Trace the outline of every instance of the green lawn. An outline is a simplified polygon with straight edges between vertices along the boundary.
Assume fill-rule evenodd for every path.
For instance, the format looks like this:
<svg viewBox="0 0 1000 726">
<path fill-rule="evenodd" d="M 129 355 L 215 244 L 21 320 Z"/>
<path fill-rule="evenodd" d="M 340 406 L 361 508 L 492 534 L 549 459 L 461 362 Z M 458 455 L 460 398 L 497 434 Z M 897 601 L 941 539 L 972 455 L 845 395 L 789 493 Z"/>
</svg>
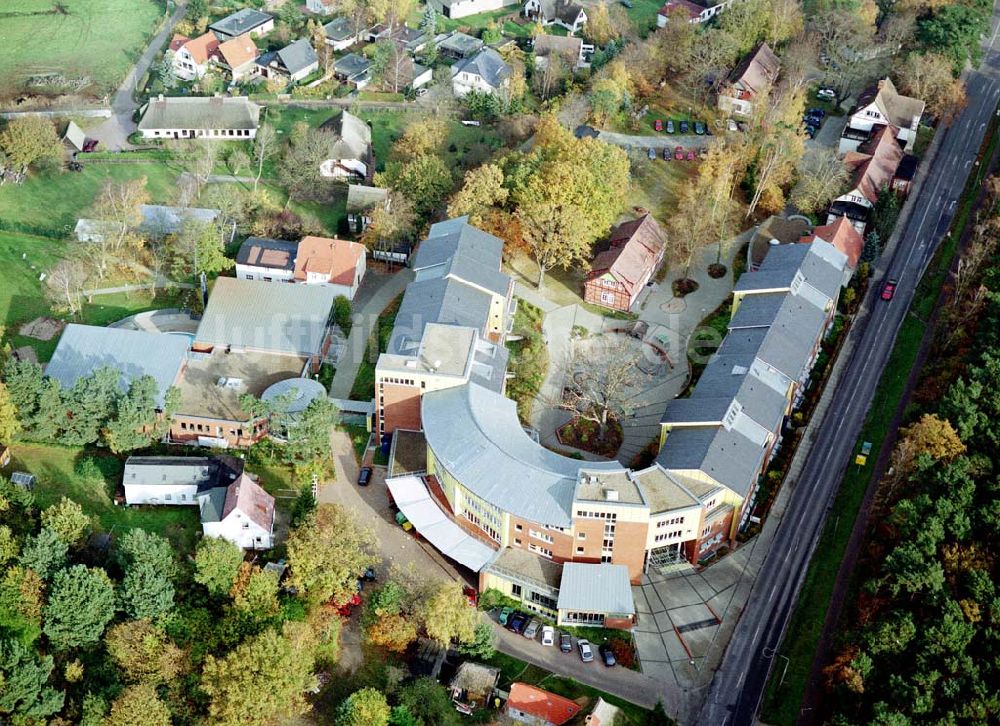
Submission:
<svg viewBox="0 0 1000 726">
<path fill-rule="evenodd" d="M 662 0 L 633 0 L 633 8 L 626 10 L 627 14 L 633 25 L 636 31 L 643 35 L 650 30 L 656 27 L 658 10 L 663 6 Z"/>
<path fill-rule="evenodd" d="M 26 79 L 41 74 L 58 74 L 71 83 L 79 80 L 79 86 L 86 94 L 103 95 L 117 86 L 146 45 L 164 11 L 164 4 L 158 0 L 5 0 L 0 6 L 0 97 L 22 92 Z M 50 88 L 54 92 L 69 91 L 70 87 L 64 85 Z M 44 93 L 49 89 L 35 88 L 36 92 Z"/>
<path fill-rule="evenodd" d="M 680 194 L 686 185 L 692 183 L 699 166 L 698 161 L 665 161 L 661 158 L 654 160 L 643 158 L 632 161 L 632 193 L 629 199 L 630 204 L 649 210 L 662 225 L 667 224 L 672 214 L 676 211 Z"/>
<path fill-rule="evenodd" d="M 197 507 L 135 507 L 115 506 L 113 499 L 114 491 L 120 481 L 123 461 L 109 454 L 89 453 L 100 458 L 105 481 L 87 481 L 77 475 L 75 469 L 77 459 L 84 455 L 82 449 L 28 444 L 13 444 L 13 460 L 11 470 L 27 471 L 35 475 L 37 482 L 34 492 L 38 506 L 43 509 L 56 503 L 65 496 L 79 503 L 87 513 L 96 517 L 102 529 L 118 536 L 133 528 L 140 528 L 167 536 L 179 552 L 192 551 L 200 527 Z"/>
<path fill-rule="evenodd" d="M 78 218 L 85 215 L 107 180 L 120 182 L 146 176 L 150 199 L 154 203 L 168 204 L 176 197 L 176 179 L 185 168 L 179 163 L 157 161 L 121 164 L 85 163 L 83 172 L 58 172 L 51 174 L 32 173 L 22 185 L 6 184 L 0 187 L 0 228 L 7 228 L 11 225 L 23 231 L 43 231 L 47 234 L 70 236 Z"/>
<path fill-rule="evenodd" d="M 43 299 L 39 275 L 52 267 L 62 256 L 66 243 L 52 239 L 13 234 L 0 231 L 0 268 L 4 269 L 0 288 L 0 324 L 9 328 L 18 323 L 27 321 L 49 312 L 48 306 Z"/>
</svg>

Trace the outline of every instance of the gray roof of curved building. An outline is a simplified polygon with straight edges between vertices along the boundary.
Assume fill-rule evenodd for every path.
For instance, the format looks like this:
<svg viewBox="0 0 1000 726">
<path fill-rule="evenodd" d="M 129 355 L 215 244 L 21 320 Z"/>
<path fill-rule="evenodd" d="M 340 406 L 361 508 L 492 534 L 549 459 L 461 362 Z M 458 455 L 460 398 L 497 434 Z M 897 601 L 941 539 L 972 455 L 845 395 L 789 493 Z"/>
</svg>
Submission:
<svg viewBox="0 0 1000 726">
<path fill-rule="evenodd" d="M 428 445 L 445 468 L 472 493 L 500 509 L 533 522 L 559 526 L 570 526 L 574 493 L 581 467 L 591 471 L 621 471 L 621 465 L 614 462 L 585 462 L 560 455 L 546 449 L 529 437 L 522 427 L 512 400 L 476 384 L 465 385 L 427 393 L 422 398 L 422 423 Z"/>
<path fill-rule="evenodd" d="M 287 396 L 291 399 L 283 409 L 282 413 L 299 413 L 305 410 L 313 400 L 327 396 L 327 389 L 318 381 L 310 378 L 298 377 L 279 381 L 273 384 L 264 391 L 260 397 L 262 401 L 272 401 L 281 396 Z"/>
<path fill-rule="evenodd" d="M 674 429 L 668 436 L 664 447 L 656 459 L 666 470 L 700 470 L 743 498 L 749 493 L 760 471 L 763 460 L 765 449 L 734 429 L 725 429 L 722 425 L 714 427 Z"/>
</svg>

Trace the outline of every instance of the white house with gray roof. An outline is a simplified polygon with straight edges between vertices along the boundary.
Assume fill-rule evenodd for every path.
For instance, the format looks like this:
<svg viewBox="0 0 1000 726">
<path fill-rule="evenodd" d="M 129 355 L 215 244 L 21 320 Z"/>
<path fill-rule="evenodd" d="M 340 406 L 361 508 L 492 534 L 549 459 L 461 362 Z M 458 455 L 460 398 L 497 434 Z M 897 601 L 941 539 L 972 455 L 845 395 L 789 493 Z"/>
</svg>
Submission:
<svg viewBox="0 0 1000 726">
<path fill-rule="evenodd" d="M 368 179 L 373 171 L 374 160 L 372 151 L 371 130 L 367 123 L 345 109 L 338 115 L 323 123 L 318 129 L 333 135 L 333 142 L 330 148 L 330 157 L 320 164 L 320 176 L 337 179 Z"/>
<path fill-rule="evenodd" d="M 221 42 L 247 33 L 256 38 L 265 35 L 274 29 L 274 17 L 267 13 L 251 8 L 243 8 L 208 26 L 208 30 L 212 31 Z"/>
<path fill-rule="evenodd" d="M 494 49 L 486 47 L 473 56 L 458 62 L 451 68 L 452 80 L 452 86 L 455 96 L 461 98 L 473 91 L 489 94 L 496 93 L 508 88 L 511 71 L 508 65 Z"/>
<path fill-rule="evenodd" d="M 428 0 L 428 5 L 447 18 L 457 19 L 481 13 L 496 11 L 509 6 L 519 5 L 519 0 Z"/>
<path fill-rule="evenodd" d="M 298 39 L 281 49 L 261 55 L 256 61 L 257 72 L 264 78 L 283 80 L 289 82 L 295 82 L 304 79 L 319 68 L 319 58 L 308 39 Z"/>
<path fill-rule="evenodd" d="M 161 95 L 146 102 L 140 109 L 141 117 L 138 123 L 138 130 L 145 139 L 251 140 L 255 138 L 259 124 L 261 107 L 246 97 L 166 97 Z"/>
<path fill-rule="evenodd" d="M 228 456 L 210 457 L 131 456 L 126 460 L 122 480 L 126 505 L 164 505 L 197 506 L 199 496 L 218 486 L 226 487 L 243 473 L 244 462 L 242 458 Z"/>
<path fill-rule="evenodd" d="M 345 16 L 341 16 L 324 25 L 325 43 L 337 52 L 342 52 L 361 40 L 362 32 L 354 19 Z"/>
</svg>

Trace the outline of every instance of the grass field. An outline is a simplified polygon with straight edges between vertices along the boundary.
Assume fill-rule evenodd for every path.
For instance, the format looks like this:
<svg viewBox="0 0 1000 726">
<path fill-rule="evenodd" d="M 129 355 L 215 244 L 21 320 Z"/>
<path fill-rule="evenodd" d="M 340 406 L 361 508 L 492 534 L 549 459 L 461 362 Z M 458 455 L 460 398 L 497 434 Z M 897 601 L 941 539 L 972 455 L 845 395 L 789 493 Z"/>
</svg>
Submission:
<svg viewBox="0 0 1000 726">
<path fill-rule="evenodd" d="M 78 90 L 101 97 L 117 86 L 141 53 L 163 14 L 163 3 L 159 0 L 14 0 L 4 0 L 0 5 L 0 98 L 27 91 L 49 95 Z M 24 88 L 27 80 L 42 74 L 57 74 L 70 82 L 52 86 Z"/>
<path fill-rule="evenodd" d="M 90 481 L 82 479 L 75 471 L 77 459 L 82 455 L 82 449 L 28 444 L 13 444 L 12 470 L 26 471 L 35 475 L 37 480 L 34 492 L 38 506 L 43 509 L 56 503 L 64 496 L 74 500 L 99 521 L 100 528 L 117 536 L 132 528 L 141 528 L 167 536 L 180 552 L 191 552 L 200 527 L 197 507 L 133 507 L 115 506 L 113 499 L 114 490 L 121 476 L 122 462 L 112 455 L 100 456 L 101 468 L 105 477 L 105 481 Z"/>
</svg>

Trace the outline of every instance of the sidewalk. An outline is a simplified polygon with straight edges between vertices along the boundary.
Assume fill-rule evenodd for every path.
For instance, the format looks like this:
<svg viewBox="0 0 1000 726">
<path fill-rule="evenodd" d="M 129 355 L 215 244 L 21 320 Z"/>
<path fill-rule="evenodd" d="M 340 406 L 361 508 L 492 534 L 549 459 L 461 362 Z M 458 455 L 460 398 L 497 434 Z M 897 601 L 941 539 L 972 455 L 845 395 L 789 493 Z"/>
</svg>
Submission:
<svg viewBox="0 0 1000 726">
<path fill-rule="evenodd" d="M 364 360 L 368 341 L 379 316 L 392 300 L 402 293 L 414 276 L 410 269 L 403 269 L 390 275 L 371 272 L 368 273 L 356 297 L 353 317 L 354 323 L 347 340 L 343 356 L 338 364 L 329 392 L 330 398 L 337 399 L 348 399 L 360 366 Z"/>
</svg>

